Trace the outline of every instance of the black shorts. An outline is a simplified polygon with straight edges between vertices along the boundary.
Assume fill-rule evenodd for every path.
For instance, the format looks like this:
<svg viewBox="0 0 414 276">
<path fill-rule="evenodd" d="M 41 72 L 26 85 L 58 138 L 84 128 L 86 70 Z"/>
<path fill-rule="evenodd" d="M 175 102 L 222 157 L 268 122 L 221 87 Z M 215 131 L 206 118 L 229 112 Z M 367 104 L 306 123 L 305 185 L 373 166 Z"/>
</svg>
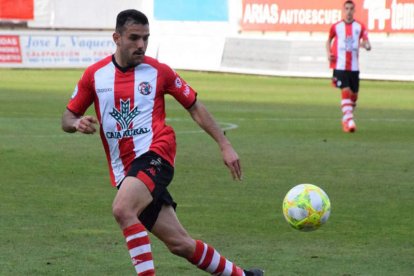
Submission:
<svg viewBox="0 0 414 276">
<path fill-rule="evenodd" d="M 174 169 L 169 163 L 157 154 L 154 152 L 150 151 L 140 156 L 133 161 L 128 171 L 126 176 L 132 176 L 137 178 L 143 182 L 147 186 L 151 193 L 153 200 L 143 211 L 138 218 L 147 230 L 151 231 L 158 217 L 160 211 L 163 205 L 170 205 L 175 209 L 177 205 L 168 191 L 167 187 L 173 179 Z M 122 180 L 117 188 L 119 189 L 122 184 Z"/>
<path fill-rule="evenodd" d="M 351 71 L 339 70 L 335 70 L 334 69 L 333 74 L 332 82 L 335 87 L 343 89 L 344 88 L 349 87 L 354 93 L 358 93 L 359 89 L 359 71 Z"/>
</svg>

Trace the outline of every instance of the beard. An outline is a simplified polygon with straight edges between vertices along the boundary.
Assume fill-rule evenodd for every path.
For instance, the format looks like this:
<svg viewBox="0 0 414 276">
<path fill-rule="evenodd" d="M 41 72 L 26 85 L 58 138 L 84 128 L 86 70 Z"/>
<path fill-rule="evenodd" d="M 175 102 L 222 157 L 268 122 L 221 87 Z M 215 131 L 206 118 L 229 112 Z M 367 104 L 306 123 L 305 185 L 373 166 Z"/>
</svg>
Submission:
<svg viewBox="0 0 414 276">
<path fill-rule="evenodd" d="M 131 53 L 131 52 L 126 51 L 122 51 L 121 50 L 120 55 L 122 62 L 122 67 L 126 67 L 130 68 L 135 67 L 144 61 L 145 51 L 135 51 Z"/>
<path fill-rule="evenodd" d="M 145 53 L 144 51 L 136 51 L 132 53 L 127 60 L 127 63 L 128 67 L 134 67 L 138 65 L 143 61 Z"/>
<path fill-rule="evenodd" d="M 127 67 L 135 67 L 137 66 L 142 62 L 138 61 L 133 61 L 131 60 L 127 62 Z"/>
</svg>

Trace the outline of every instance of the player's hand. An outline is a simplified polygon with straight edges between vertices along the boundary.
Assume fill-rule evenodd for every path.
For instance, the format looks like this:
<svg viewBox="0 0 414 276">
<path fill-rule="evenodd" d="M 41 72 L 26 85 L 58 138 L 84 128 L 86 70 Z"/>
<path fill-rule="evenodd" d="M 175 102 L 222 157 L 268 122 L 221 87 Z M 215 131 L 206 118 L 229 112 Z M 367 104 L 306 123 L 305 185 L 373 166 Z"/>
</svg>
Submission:
<svg viewBox="0 0 414 276">
<path fill-rule="evenodd" d="M 369 42 L 368 41 L 364 41 L 361 43 L 361 47 L 362 47 L 368 51 L 372 50 L 371 49 L 371 46 Z"/>
<path fill-rule="evenodd" d="M 334 62 L 336 59 L 335 55 L 331 54 L 329 54 L 328 57 L 328 61 L 330 62 Z"/>
<path fill-rule="evenodd" d="M 242 171 L 239 158 L 238 155 L 230 144 L 229 144 L 224 147 L 221 150 L 223 158 L 225 164 L 229 169 L 233 178 L 233 180 L 242 180 Z"/>
<path fill-rule="evenodd" d="M 77 131 L 78 131 L 85 134 L 92 134 L 96 132 L 96 127 L 94 126 L 98 123 L 97 119 L 91 116 L 84 116 L 76 120 L 74 125 Z"/>
</svg>

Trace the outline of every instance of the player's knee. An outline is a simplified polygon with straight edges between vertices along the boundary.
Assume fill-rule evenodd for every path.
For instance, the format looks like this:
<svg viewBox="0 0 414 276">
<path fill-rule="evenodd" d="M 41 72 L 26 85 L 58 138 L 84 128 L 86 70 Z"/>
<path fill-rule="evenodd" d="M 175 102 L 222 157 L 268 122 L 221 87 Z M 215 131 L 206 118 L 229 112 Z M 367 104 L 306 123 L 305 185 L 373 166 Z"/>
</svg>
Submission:
<svg viewBox="0 0 414 276">
<path fill-rule="evenodd" d="M 118 224 L 122 225 L 124 224 L 132 218 L 137 216 L 136 215 L 121 204 L 117 204 L 115 203 L 112 207 L 112 212 L 115 219 L 118 223 Z"/>
<path fill-rule="evenodd" d="M 118 223 L 123 219 L 125 215 L 124 215 L 125 213 L 122 207 L 119 206 L 114 204 L 112 207 L 112 213 L 115 219 Z"/>
<path fill-rule="evenodd" d="M 194 248 L 195 248 L 194 242 L 191 238 L 187 237 L 181 239 L 177 239 L 167 244 L 169 251 L 175 255 L 183 257 L 188 259 L 191 258 L 194 252 Z"/>
</svg>

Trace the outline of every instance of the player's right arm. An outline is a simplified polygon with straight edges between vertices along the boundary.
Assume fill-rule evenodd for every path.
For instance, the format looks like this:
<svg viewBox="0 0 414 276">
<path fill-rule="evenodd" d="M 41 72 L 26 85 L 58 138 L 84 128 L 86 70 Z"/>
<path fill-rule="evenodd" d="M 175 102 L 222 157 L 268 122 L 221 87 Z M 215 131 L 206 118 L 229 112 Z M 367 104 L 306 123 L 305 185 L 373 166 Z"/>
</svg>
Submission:
<svg viewBox="0 0 414 276">
<path fill-rule="evenodd" d="M 92 116 L 87 115 L 83 115 L 89 106 L 93 103 L 94 97 L 94 91 L 93 84 L 94 82 L 93 75 L 90 70 L 87 70 L 79 81 L 72 96 L 66 109 L 63 114 L 61 124 L 64 131 L 69 133 L 78 132 L 76 131 L 86 134 L 92 134 L 96 132 L 96 124 L 98 123 L 97 119 Z"/>
<path fill-rule="evenodd" d="M 86 134 L 92 134 L 96 132 L 96 124 L 98 123 L 97 119 L 92 116 L 87 115 L 85 116 L 79 116 L 74 113 L 68 109 L 66 109 L 62 117 L 62 128 L 65 132 L 72 133 L 77 131 Z"/>
</svg>

